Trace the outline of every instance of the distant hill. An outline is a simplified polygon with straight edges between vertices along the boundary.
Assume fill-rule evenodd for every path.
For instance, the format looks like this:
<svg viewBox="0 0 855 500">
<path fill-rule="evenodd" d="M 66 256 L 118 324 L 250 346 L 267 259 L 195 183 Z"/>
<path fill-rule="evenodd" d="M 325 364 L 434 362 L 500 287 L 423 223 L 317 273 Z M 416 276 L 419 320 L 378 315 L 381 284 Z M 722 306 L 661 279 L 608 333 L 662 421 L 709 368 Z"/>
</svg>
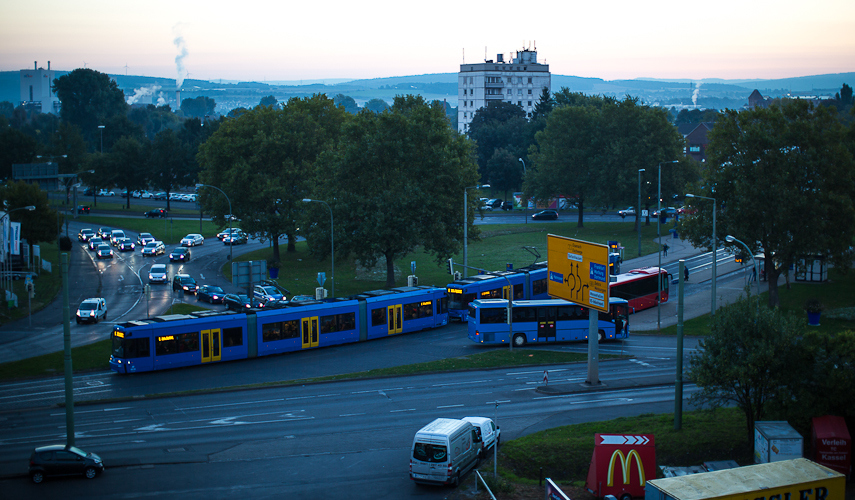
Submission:
<svg viewBox="0 0 855 500">
<path fill-rule="evenodd" d="M 607 81 L 602 79 L 552 74 L 553 92 L 563 88 L 591 95 L 605 95 L 621 98 L 627 95 L 639 98 L 644 103 L 666 107 L 697 107 L 738 109 L 747 104 L 747 97 L 756 88 L 765 96 L 778 97 L 788 94 L 833 95 L 845 84 L 855 85 L 855 72 L 769 80 L 734 80 L 708 79 L 697 81 L 682 79 L 669 80 L 645 79 Z M 390 104 L 396 95 L 417 94 L 428 100 L 445 100 L 450 106 L 457 106 L 457 73 L 439 73 L 355 80 L 329 79 L 322 83 L 316 80 L 302 84 L 295 82 L 252 82 L 185 80 L 181 90 L 181 100 L 202 95 L 213 98 L 217 103 L 217 112 L 224 113 L 238 107 L 254 108 L 264 96 L 273 95 L 281 102 L 294 97 L 307 97 L 317 93 L 323 93 L 331 97 L 340 94 L 350 96 L 361 106 L 371 99 L 379 98 Z M 136 90 L 147 88 L 154 95 L 146 102 L 157 103 L 159 98 L 176 108 L 176 80 L 169 78 L 126 75 L 111 75 L 127 96 L 133 96 Z M 0 71 L 0 101 L 9 101 L 16 105 L 20 98 L 19 71 Z M 56 71 L 57 77 L 64 75 L 66 71 Z"/>
</svg>

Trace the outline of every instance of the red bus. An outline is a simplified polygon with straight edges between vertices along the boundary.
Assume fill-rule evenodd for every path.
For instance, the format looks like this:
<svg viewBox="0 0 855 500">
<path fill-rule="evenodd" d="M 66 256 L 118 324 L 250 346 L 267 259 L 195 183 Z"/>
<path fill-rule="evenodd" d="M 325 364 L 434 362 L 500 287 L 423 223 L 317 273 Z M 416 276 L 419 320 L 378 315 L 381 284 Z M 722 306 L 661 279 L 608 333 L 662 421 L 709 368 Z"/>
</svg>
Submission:
<svg viewBox="0 0 855 500">
<path fill-rule="evenodd" d="M 661 277 L 662 283 L 661 303 L 668 302 L 669 292 L 670 275 L 663 269 L 656 267 L 647 267 L 632 270 L 616 276 L 616 281 L 610 284 L 610 296 L 627 300 L 630 310 L 634 312 L 653 307 L 657 305 L 657 294 L 658 288 L 657 277 Z"/>
</svg>

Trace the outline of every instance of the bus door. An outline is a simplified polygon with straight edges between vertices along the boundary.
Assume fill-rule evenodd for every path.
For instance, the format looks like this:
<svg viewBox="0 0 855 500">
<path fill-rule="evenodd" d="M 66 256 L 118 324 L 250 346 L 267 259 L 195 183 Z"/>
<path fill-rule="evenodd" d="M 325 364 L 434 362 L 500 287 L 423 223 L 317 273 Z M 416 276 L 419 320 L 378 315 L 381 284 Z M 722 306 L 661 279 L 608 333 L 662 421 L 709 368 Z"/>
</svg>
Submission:
<svg viewBox="0 0 855 500">
<path fill-rule="evenodd" d="M 538 307 L 538 340 L 551 341 L 556 341 L 556 330 L 557 308 L 553 307 Z"/>
<path fill-rule="evenodd" d="M 318 317 L 311 317 L 303 318 L 301 322 L 301 329 L 302 347 L 303 349 L 317 347 L 319 344 Z"/>
<path fill-rule="evenodd" d="M 387 334 L 390 335 L 401 333 L 403 329 L 402 316 L 402 304 L 387 306 L 388 330 Z"/>
<path fill-rule="evenodd" d="M 221 361 L 221 356 L 222 334 L 220 329 L 214 329 L 210 330 L 204 330 L 201 332 L 202 340 L 202 345 L 201 362 L 206 363 L 214 361 Z"/>
</svg>

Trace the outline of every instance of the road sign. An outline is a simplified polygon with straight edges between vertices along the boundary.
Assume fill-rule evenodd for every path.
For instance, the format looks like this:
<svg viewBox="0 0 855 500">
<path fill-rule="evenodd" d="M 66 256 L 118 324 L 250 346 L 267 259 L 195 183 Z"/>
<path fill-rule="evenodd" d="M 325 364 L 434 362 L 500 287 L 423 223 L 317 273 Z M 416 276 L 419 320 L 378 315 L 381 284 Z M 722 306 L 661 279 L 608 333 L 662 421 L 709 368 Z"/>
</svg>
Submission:
<svg viewBox="0 0 855 500">
<path fill-rule="evenodd" d="M 548 372 L 546 369 L 544 372 L 543 381 L 544 385 L 548 385 Z"/>
<path fill-rule="evenodd" d="M 548 292 L 550 296 L 561 298 L 603 312 L 609 312 L 609 250 L 608 246 L 549 234 L 547 242 L 548 272 Z"/>
</svg>

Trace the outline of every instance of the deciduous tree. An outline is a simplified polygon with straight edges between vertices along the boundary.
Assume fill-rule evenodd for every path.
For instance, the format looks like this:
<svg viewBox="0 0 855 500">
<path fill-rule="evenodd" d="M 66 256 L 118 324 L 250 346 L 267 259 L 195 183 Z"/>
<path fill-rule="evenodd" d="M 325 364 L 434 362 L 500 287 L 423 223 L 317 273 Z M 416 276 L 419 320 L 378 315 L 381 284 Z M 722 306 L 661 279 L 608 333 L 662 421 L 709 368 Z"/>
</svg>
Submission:
<svg viewBox="0 0 855 500">
<path fill-rule="evenodd" d="M 14 222 L 21 222 L 21 237 L 32 244 L 57 240 L 59 221 L 57 211 L 50 207 L 46 191 L 41 190 L 37 184 L 28 184 L 22 180 L 17 182 L 10 182 L 0 188 L 0 198 L 3 206 L 11 210 L 32 205 L 36 207 L 34 211 L 18 210 L 11 212 L 8 218 Z"/>
<path fill-rule="evenodd" d="M 62 104 L 60 115 L 63 121 L 77 125 L 88 143 L 92 144 L 93 148 L 98 147 L 95 139 L 99 137 L 98 125 L 104 125 L 107 120 L 117 115 L 126 115 L 128 107 L 125 101 L 123 92 L 118 87 L 117 83 L 106 74 L 88 68 L 79 68 L 54 80 L 53 85 L 54 92 Z"/>
</svg>

